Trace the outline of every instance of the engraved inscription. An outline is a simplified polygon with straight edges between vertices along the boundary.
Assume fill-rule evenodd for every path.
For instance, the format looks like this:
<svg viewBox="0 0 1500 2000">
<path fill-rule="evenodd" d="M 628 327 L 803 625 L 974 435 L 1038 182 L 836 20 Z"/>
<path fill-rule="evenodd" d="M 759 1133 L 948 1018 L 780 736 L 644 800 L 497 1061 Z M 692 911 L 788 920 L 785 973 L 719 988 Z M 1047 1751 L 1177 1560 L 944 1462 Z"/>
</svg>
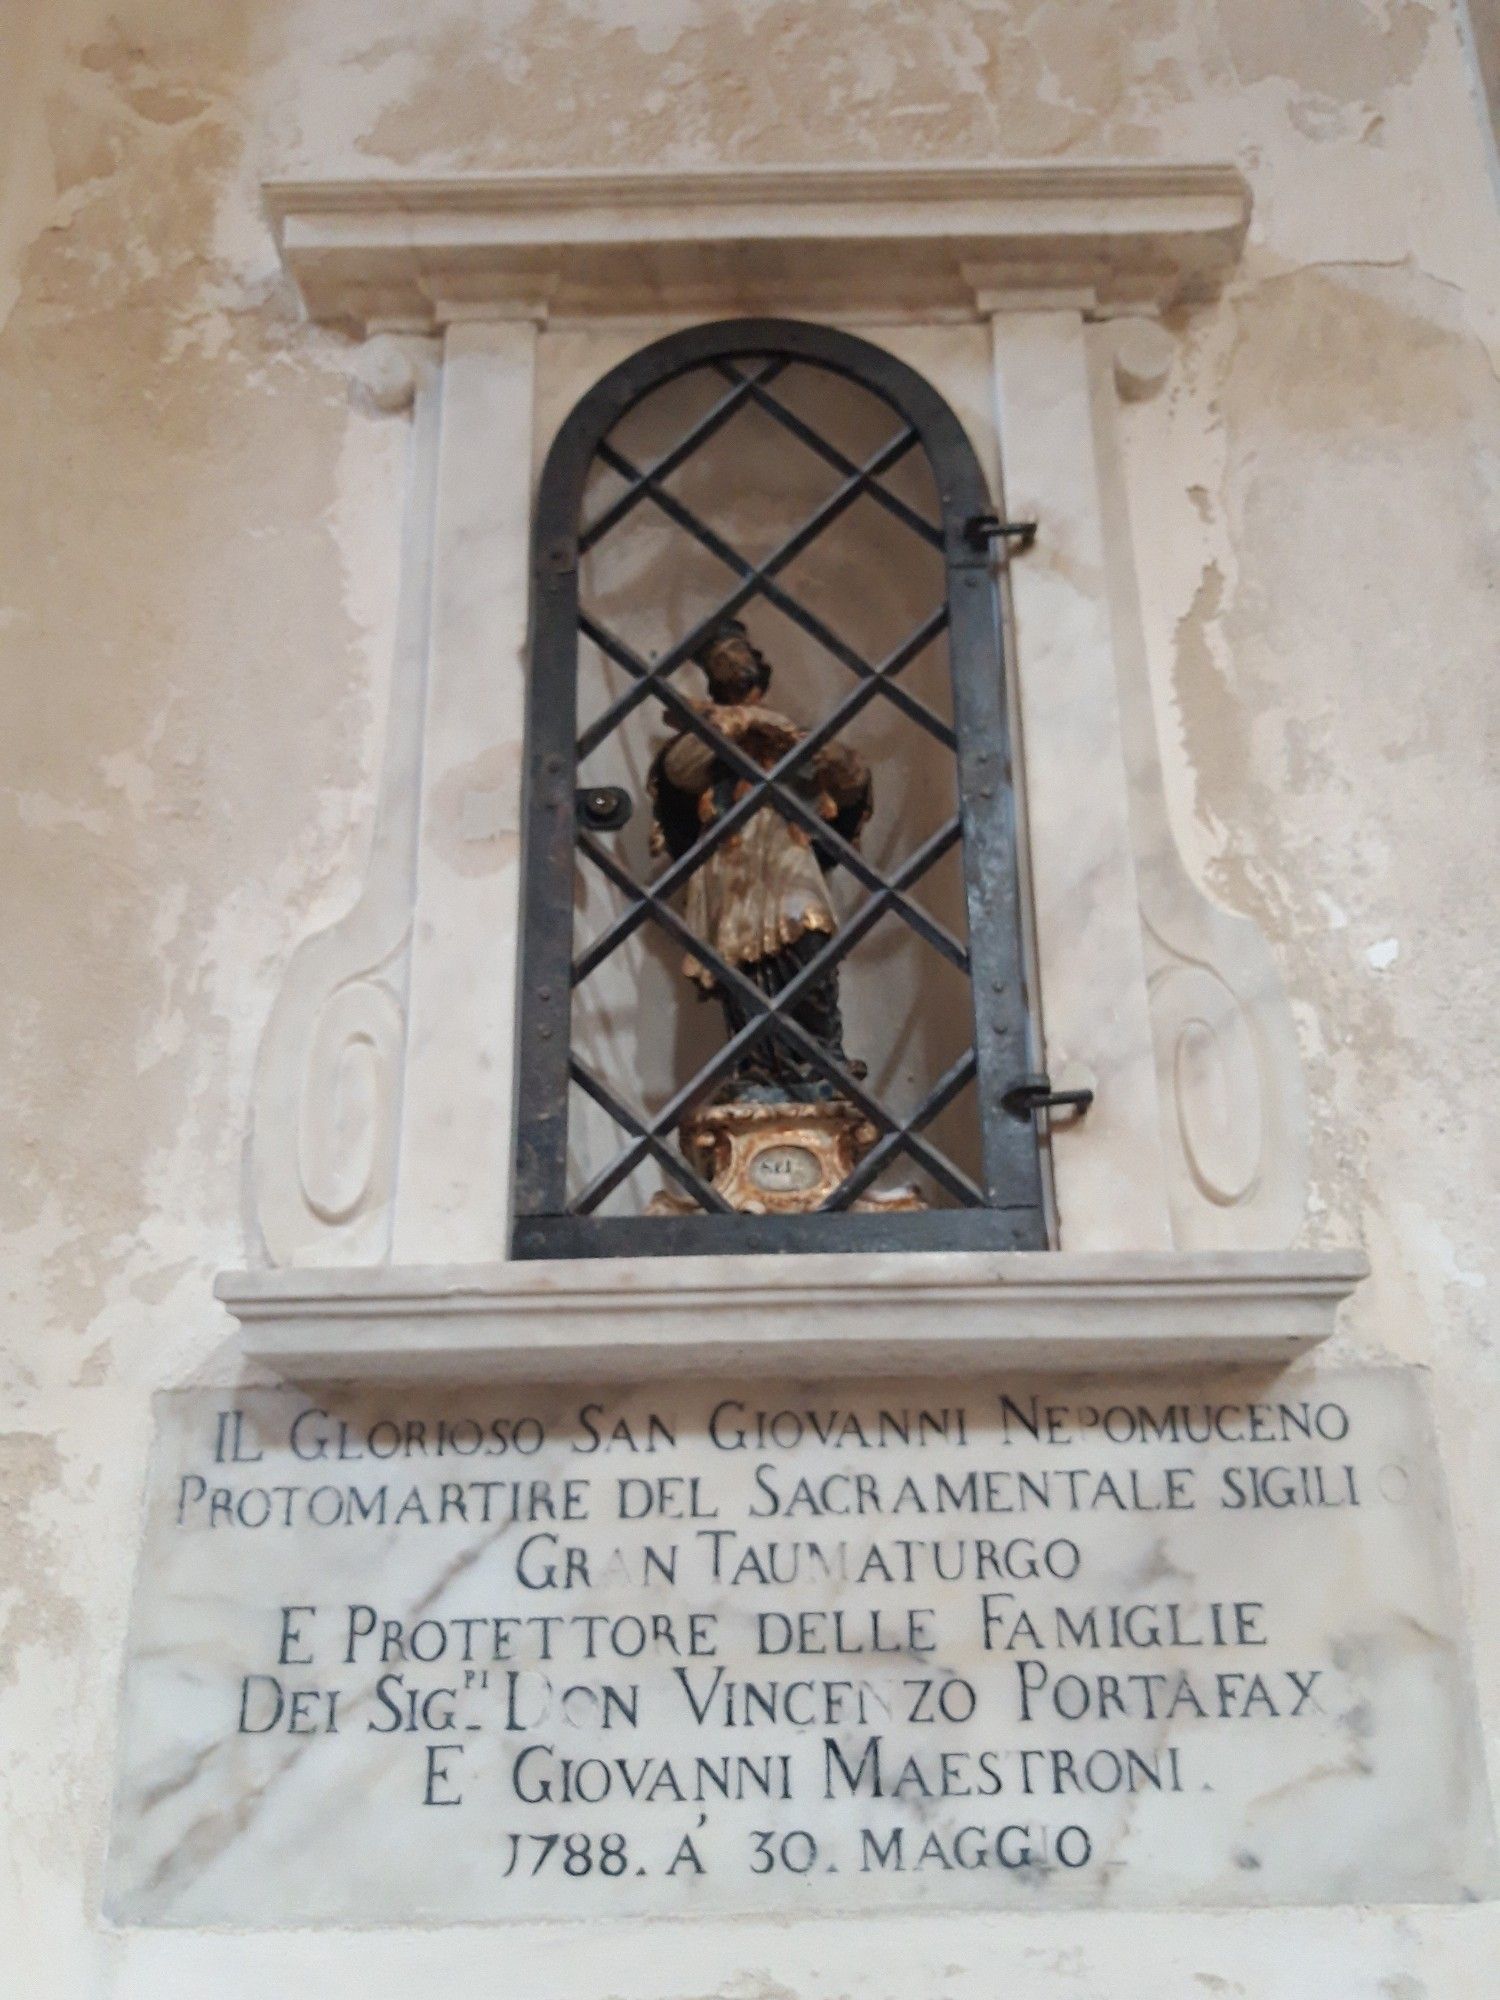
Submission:
<svg viewBox="0 0 1500 2000">
<path fill-rule="evenodd" d="M 802 1193 L 818 1185 L 823 1175 L 817 1156 L 808 1148 L 788 1144 L 764 1148 L 752 1158 L 748 1175 L 755 1186 L 769 1192 L 783 1190 Z"/>
<path fill-rule="evenodd" d="M 831 1385 L 779 1395 L 732 1383 L 589 1397 L 557 1390 L 188 1392 L 165 1398 L 131 1644 L 108 1900 L 122 1920 L 237 1923 L 862 1909 L 1409 1899 L 1477 1894 L 1487 1878 L 1487 1822 L 1461 1653 L 1434 1466 L 1416 1384 L 1395 1370 L 1291 1381 Z"/>
</svg>

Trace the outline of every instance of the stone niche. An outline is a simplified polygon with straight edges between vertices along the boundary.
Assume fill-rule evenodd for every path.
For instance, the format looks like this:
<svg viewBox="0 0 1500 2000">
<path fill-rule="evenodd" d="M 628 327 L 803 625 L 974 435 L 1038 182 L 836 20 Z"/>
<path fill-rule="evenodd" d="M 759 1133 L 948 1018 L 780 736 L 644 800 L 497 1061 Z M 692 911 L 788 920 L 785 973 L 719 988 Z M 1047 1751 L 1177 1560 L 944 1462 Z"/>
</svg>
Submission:
<svg viewBox="0 0 1500 2000">
<path fill-rule="evenodd" d="M 107 1903 L 119 1921 L 186 1925 L 775 1916 L 850 1912 L 1474 1898 L 1492 1885 L 1491 1846 L 1439 1468 L 1420 1381 L 1394 1370 L 1322 1369 L 1310 1354 L 1365 1268 L 1357 1252 L 1305 1249 L 1306 1108 L 1289 1008 L 1262 938 L 1190 881 L 1170 835 L 1138 607 L 1138 563 L 1116 443 L 1118 400 L 1153 396 L 1170 374 L 1180 315 L 1212 308 L 1248 228 L 1248 188 L 1228 166 L 1060 165 L 580 175 L 270 185 L 281 252 L 312 318 L 350 333 L 364 394 L 411 429 L 403 565 L 384 770 L 365 886 L 348 914 L 295 952 L 259 1056 L 247 1159 L 247 1264 L 217 1287 L 242 1328 L 247 1384 L 163 1396 L 131 1642 Z M 582 394 L 621 359 L 678 326 L 755 312 L 851 325 L 927 377 L 961 419 L 1006 518 L 1036 520 L 1035 546 L 1002 562 L 1036 1051 L 1055 1082 L 1096 1092 L 1088 1117 L 1052 1128 L 1045 1149 L 1052 1248 L 1038 1252 L 508 1261 L 523 716 L 533 490 L 549 440 Z M 621 991 L 597 1011 L 634 1064 L 660 1063 L 665 988 L 633 1013 Z M 912 970 L 893 964 L 888 994 L 914 1005 Z"/>
<path fill-rule="evenodd" d="M 1210 303 L 1235 262 L 1248 224 L 1249 190 L 1231 167 L 1095 166 L 514 176 L 441 182 L 273 184 L 266 191 L 286 262 L 312 316 L 365 338 L 355 368 L 380 407 L 411 414 L 411 466 L 397 651 L 382 789 L 365 890 L 349 914 L 296 953 L 260 1053 L 247 1172 L 250 1268 L 219 1285 L 253 1355 L 348 1373 L 402 1367 L 409 1353 L 504 1372 L 575 1349 L 595 1371 L 693 1363 L 677 1301 L 689 1298 L 706 1350 L 754 1325 L 748 1364 L 785 1367 L 788 1338 L 849 1364 L 973 1360 L 979 1347 L 1108 1363 L 1147 1341 L 1213 1358 L 1279 1359 L 1322 1334 L 1364 1266 L 1356 1254 L 1291 1249 L 1305 1217 L 1306 1116 L 1295 1036 L 1275 967 L 1253 926 L 1207 899 L 1183 871 L 1167 820 L 1114 431 L 1117 398 L 1155 394 L 1172 366 L 1164 313 Z M 1036 545 L 1005 574 L 1036 1049 L 1054 1080 L 1095 1090 L 1090 1114 L 1047 1135 L 1052 1255 L 813 1259 L 689 1259 L 604 1270 L 508 1263 L 521 777 L 531 498 L 541 460 L 563 416 L 604 371 L 663 332 L 693 321 L 755 312 L 850 324 L 925 374 L 959 415 L 1005 513 L 1038 520 Z M 606 988 L 595 1009 L 617 1059 L 649 1072 L 672 997 L 642 966 L 644 1004 Z M 897 956 L 883 972 L 880 1003 L 917 1012 L 917 972 Z"/>
</svg>

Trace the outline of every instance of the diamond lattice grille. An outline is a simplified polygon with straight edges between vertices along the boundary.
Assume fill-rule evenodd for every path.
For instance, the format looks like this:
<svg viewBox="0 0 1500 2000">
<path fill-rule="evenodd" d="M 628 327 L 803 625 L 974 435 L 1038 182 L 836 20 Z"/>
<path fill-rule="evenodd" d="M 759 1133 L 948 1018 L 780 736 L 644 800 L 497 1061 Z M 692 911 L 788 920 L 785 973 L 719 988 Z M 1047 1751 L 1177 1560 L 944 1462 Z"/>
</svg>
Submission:
<svg viewBox="0 0 1500 2000">
<path fill-rule="evenodd" d="M 594 1247 L 577 1229 L 634 1225 L 646 1250 L 661 1221 L 638 1213 L 644 1194 L 661 1187 L 732 1231 L 747 1225 L 683 1145 L 682 1122 L 699 1107 L 732 1098 L 754 1064 L 791 1064 L 863 1119 L 859 1162 L 820 1203 L 828 1239 L 894 1175 L 912 1178 L 933 1210 L 999 1212 L 1012 1219 L 988 1241 L 1024 1241 L 1036 1203 L 1034 1141 L 994 1143 L 994 1065 L 1023 1066 L 1024 1015 L 1014 937 L 1006 940 L 1002 980 L 977 900 L 972 778 L 1005 777 L 1003 734 L 976 747 L 964 726 L 954 624 L 974 625 L 974 601 L 956 591 L 953 495 L 931 450 L 930 426 L 846 367 L 824 368 L 803 348 L 850 339 L 804 328 L 794 352 L 713 346 L 699 362 L 616 398 L 574 471 L 573 523 L 541 521 L 537 668 L 573 659 L 566 739 L 534 680 L 531 749 L 530 897 L 544 880 L 561 889 L 565 766 L 583 788 L 616 780 L 643 806 L 642 747 L 688 742 L 714 772 L 714 810 L 652 863 L 641 854 L 641 820 L 628 832 L 573 819 L 567 828 L 577 910 L 527 911 L 527 967 L 564 967 L 572 1012 L 560 1015 L 551 979 L 522 981 L 520 1213 L 577 1218 L 569 1249 Z M 774 985 L 690 919 L 695 880 L 748 836 L 773 813 L 816 858 L 830 888 L 831 932 L 810 931 L 794 975 Z M 774 664 L 776 701 L 798 726 L 790 746 L 757 754 L 718 724 L 699 675 L 706 640 L 737 619 Z M 814 776 L 852 738 L 896 802 L 862 829 L 834 823 Z M 677 1026 L 668 1076 L 633 1073 L 621 994 Z M 835 972 L 859 999 L 848 1042 L 812 1031 L 806 1009 Z M 724 1031 L 713 1036 L 693 1006 L 685 963 L 724 1008 Z M 908 1019 L 873 1033 L 884 989 L 906 994 Z M 642 419 L 663 383 L 676 427 Z M 575 1108 L 559 1117 L 542 1084 L 553 1074 Z M 975 582 L 993 621 L 993 581 L 966 556 Z M 992 703 L 1001 699 L 997 634 L 991 630 Z M 976 947 L 991 998 L 976 1008 Z M 822 1247 L 805 1228 L 788 1247 Z M 1022 1170 L 1004 1185 L 1007 1157 Z"/>
<path fill-rule="evenodd" d="M 842 967 L 877 922 L 891 911 L 967 977 L 967 947 L 910 894 L 932 865 L 962 837 L 956 813 L 897 867 L 887 871 L 835 831 L 794 784 L 799 774 L 874 701 L 884 701 L 951 754 L 957 744 L 951 725 L 901 683 L 901 674 L 947 627 L 947 606 L 940 598 L 884 659 L 869 660 L 783 581 L 786 571 L 865 496 L 928 548 L 942 549 L 942 530 L 882 482 L 919 442 L 915 429 L 902 424 L 859 464 L 782 401 L 773 388 L 786 363 L 774 359 L 717 365 L 725 390 L 703 417 L 649 464 L 638 464 L 607 438 L 598 457 L 625 487 L 579 537 L 583 555 L 628 529 L 640 508 L 655 508 L 718 561 L 732 581 L 709 611 L 650 665 L 599 619 L 583 610 L 579 628 L 631 683 L 580 735 L 576 751 L 582 764 L 643 704 L 656 704 L 669 723 L 699 738 L 741 782 L 736 801 L 652 882 L 639 882 L 610 851 L 608 837 L 580 831 L 579 852 L 620 895 L 621 913 L 573 961 L 575 986 L 597 971 L 642 924 L 654 925 L 738 998 L 751 1017 L 648 1118 L 641 1117 L 574 1051 L 571 1078 L 618 1126 L 625 1142 L 571 1199 L 575 1213 L 591 1214 L 646 1161 L 653 1161 L 708 1212 L 728 1212 L 728 1205 L 670 1144 L 685 1113 L 714 1093 L 746 1055 L 772 1034 L 779 1036 L 877 1127 L 881 1138 L 824 1205 L 841 1210 L 905 1158 L 958 1204 L 983 1205 L 983 1193 L 970 1176 L 922 1135 L 974 1076 L 974 1050 L 969 1047 L 902 1118 L 849 1067 L 835 1060 L 792 1016 L 797 1003 L 831 967 Z M 866 892 L 857 909 L 787 986 L 770 996 L 686 925 L 675 904 L 691 878 L 767 805 L 805 832 Z M 849 688 L 794 747 L 766 769 L 701 715 L 679 677 L 708 633 L 725 618 L 745 615 L 759 600 L 774 606 L 847 674 Z M 673 492 L 668 483 L 748 405 L 765 414 L 838 475 L 832 492 L 758 562 Z"/>
</svg>

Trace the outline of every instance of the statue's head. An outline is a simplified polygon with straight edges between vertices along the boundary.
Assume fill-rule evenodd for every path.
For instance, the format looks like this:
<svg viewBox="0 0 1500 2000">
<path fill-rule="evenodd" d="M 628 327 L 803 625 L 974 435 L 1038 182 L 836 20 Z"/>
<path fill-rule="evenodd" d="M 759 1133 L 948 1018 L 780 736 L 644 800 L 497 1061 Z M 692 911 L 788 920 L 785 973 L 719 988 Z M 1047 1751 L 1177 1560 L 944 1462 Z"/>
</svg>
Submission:
<svg viewBox="0 0 1500 2000">
<path fill-rule="evenodd" d="M 757 699 L 770 683 L 772 669 L 750 638 L 744 624 L 737 619 L 724 619 L 715 625 L 691 656 L 704 672 L 714 701 L 725 707 Z"/>
</svg>

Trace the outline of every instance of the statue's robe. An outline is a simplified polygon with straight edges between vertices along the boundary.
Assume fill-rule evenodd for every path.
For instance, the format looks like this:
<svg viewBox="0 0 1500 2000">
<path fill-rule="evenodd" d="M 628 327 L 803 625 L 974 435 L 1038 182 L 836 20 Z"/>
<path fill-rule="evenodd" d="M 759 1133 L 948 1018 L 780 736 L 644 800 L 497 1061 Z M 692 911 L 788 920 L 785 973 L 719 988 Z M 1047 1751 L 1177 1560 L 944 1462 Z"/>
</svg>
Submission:
<svg viewBox="0 0 1500 2000">
<path fill-rule="evenodd" d="M 750 969 L 774 961 L 810 934 L 832 935 L 837 923 L 814 836 L 768 803 L 721 843 L 689 878 L 682 913 L 691 930 L 729 964 Z M 673 738 L 655 757 L 649 779 L 662 843 L 675 860 L 688 851 L 704 829 L 745 792 L 748 782 L 727 767 L 709 744 L 686 732 Z M 849 750 L 829 745 L 816 756 L 817 779 L 811 788 L 804 773 L 791 782 L 845 839 L 855 839 L 870 809 L 870 780 L 862 762 Z M 764 770 L 807 733 L 783 715 L 758 703 L 722 707 L 709 703 L 699 709 L 706 720 L 739 742 Z M 712 969 L 689 953 L 683 969 L 707 994 L 720 985 Z"/>
</svg>

